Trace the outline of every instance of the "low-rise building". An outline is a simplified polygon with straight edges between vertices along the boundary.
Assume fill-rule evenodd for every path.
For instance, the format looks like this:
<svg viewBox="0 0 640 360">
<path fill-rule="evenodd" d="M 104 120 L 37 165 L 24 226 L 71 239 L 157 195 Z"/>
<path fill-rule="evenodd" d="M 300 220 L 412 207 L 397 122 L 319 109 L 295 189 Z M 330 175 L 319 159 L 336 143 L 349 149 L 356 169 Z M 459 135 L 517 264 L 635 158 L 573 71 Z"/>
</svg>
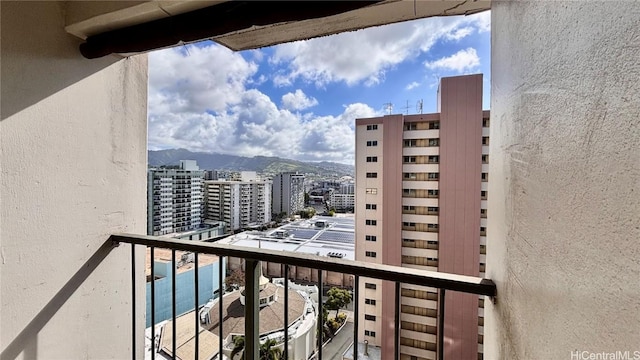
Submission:
<svg viewBox="0 0 640 360">
<path fill-rule="evenodd" d="M 316 216 L 311 219 L 298 220 L 283 226 L 263 232 L 257 231 L 247 231 L 227 237 L 218 241 L 218 243 L 249 247 L 298 252 L 353 260 L 355 256 L 355 225 L 353 216 L 330 217 Z M 353 287 L 353 276 L 336 272 L 323 272 L 323 284 L 348 288 Z M 289 266 L 289 278 L 302 283 L 312 283 L 317 282 L 318 272 L 308 268 Z M 283 277 L 283 270 L 281 264 L 277 263 L 262 262 L 262 268 L 265 274 L 270 277 Z M 244 260 L 237 258 L 227 258 L 227 271 L 230 273 L 236 270 L 244 270 Z"/>
</svg>

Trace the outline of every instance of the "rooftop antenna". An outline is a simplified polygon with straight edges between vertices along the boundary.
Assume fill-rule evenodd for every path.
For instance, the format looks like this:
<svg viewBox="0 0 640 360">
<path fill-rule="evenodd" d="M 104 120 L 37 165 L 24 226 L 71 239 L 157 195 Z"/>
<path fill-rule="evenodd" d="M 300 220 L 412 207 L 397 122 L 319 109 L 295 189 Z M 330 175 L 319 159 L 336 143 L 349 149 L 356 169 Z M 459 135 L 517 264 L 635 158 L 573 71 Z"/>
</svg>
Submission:
<svg viewBox="0 0 640 360">
<path fill-rule="evenodd" d="M 406 101 L 406 106 L 401 108 L 404 110 L 407 116 L 409 113 L 409 100 Z"/>
<path fill-rule="evenodd" d="M 420 114 L 424 113 L 423 112 L 423 100 L 421 99 L 417 102 L 416 107 L 416 112 Z"/>
<path fill-rule="evenodd" d="M 391 103 L 385 103 L 384 106 L 385 106 L 385 110 L 387 111 L 390 116 L 393 110 L 393 104 Z"/>
</svg>

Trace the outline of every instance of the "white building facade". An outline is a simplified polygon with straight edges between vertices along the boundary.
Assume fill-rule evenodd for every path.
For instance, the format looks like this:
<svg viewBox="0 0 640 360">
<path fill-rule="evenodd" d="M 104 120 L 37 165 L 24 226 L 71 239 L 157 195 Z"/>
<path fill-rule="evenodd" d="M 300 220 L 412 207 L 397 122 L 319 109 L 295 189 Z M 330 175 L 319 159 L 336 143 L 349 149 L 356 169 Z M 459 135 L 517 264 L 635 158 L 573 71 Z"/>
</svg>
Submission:
<svg viewBox="0 0 640 360">
<path fill-rule="evenodd" d="M 273 214 L 279 214 L 284 212 L 288 215 L 294 214 L 299 211 L 304 209 L 304 175 L 287 171 L 286 173 L 280 173 L 273 178 L 273 187 L 272 210 Z"/>
<path fill-rule="evenodd" d="M 206 213 L 206 218 L 225 222 L 228 229 L 233 230 L 262 225 L 271 222 L 271 181 L 258 178 L 254 173 L 243 172 L 240 181 L 235 181 L 217 180 L 205 181 Z"/>
<path fill-rule="evenodd" d="M 179 169 L 148 169 L 148 178 L 147 234 L 157 236 L 197 229 L 202 225 L 204 208 L 203 187 L 204 171 L 199 169 L 195 161 L 189 160 L 181 160 Z"/>
</svg>

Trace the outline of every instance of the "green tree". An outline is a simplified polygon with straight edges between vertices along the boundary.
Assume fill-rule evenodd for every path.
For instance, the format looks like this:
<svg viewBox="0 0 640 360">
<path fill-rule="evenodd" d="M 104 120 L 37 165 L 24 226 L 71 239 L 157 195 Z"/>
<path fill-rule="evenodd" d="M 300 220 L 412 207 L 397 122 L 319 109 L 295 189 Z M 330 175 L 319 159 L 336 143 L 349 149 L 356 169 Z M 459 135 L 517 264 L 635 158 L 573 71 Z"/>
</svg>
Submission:
<svg viewBox="0 0 640 360">
<path fill-rule="evenodd" d="M 260 349 L 260 360 L 280 360 L 282 357 L 282 350 L 276 347 L 277 343 L 275 339 L 270 339 L 261 344 Z"/>
<path fill-rule="evenodd" d="M 235 269 L 230 275 L 225 278 L 225 286 L 228 288 L 236 287 L 240 287 L 244 286 L 245 282 L 245 276 L 244 272 L 239 269 Z"/>
<path fill-rule="evenodd" d="M 304 219 L 309 219 L 313 217 L 316 213 L 314 208 L 313 207 L 309 207 L 302 210 L 300 210 L 298 214 Z"/>
<path fill-rule="evenodd" d="M 233 339 L 234 345 L 234 347 L 229 357 L 233 360 L 236 355 L 240 353 L 241 353 L 241 359 L 244 359 L 244 352 L 243 352 L 245 345 L 245 340 L 244 336 L 237 336 Z"/>
<path fill-rule="evenodd" d="M 260 345 L 259 354 L 260 352 L 259 359 L 262 360 L 281 360 L 282 356 L 282 350 L 277 347 L 277 341 L 273 339 L 269 339 Z M 239 359 L 244 359 L 245 337 L 243 336 L 236 336 L 233 341 L 234 342 L 234 346 L 230 355 L 231 360 L 235 359 L 236 355 L 241 354 Z"/>
<path fill-rule="evenodd" d="M 328 298 L 326 302 L 326 305 L 328 309 L 336 311 L 336 321 L 338 318 L 339 310 L 345 307 L 352 302 L 352 297 L 349 291 L 335 287 L 333 287 L 327 292 Z"/>
</svg>

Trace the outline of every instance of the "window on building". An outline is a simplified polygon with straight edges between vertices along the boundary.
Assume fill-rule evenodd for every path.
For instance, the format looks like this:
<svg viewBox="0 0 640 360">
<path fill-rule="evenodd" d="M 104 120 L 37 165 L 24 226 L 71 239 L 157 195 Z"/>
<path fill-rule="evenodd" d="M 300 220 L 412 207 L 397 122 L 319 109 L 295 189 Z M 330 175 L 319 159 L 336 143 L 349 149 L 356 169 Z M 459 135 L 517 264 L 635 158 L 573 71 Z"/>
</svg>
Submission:
<svg viewBox="0 0 640 360">
<path fill-rule="evenodd" d="M 489 162 L 489 155 L 485 155 L 487 154 L 483 155 L 482 156 L 482 163 L 484 164 L 488 164 Z"/>
<path fill-rule="evenodd" d="M 377 208 L 377 204 L 366 204 L 366 209 L 369 210 L 376 210 Z"/>
<path fill-rule="evenodd" d="M 370 305 L 374 305 L 375 307 L 376 303 L 376 300 L 374 299 L 365 298 L 365 304 Z"/>
<path fill-rule="evenodd" d="M 417 158 L 415 157 L 417 156 L 404 156 L 403 158 L 403 162 L 406 163 L 416 163 Z"/>
<path fill-rule="evenodd" d="M 439 146 L 439 139 L 429 139 L 428 142 L 428 146 Z"/>
<path fill-rule="evenodd" d="M 482 137 L 482 145 L 489 145 L 489 137 Z"/>
<path fill-rule="evenodd" d="M 427 210 L 427 212 L 431 214 L 433 213 L 437 213 L 439 212 L 439 208 L 437 207 L 428 207 Z"/>
<path fill-rule="evenodd" d="M 404 124 L 403 128 L 405 131 L 412 130 L 417 130 L 417 124 L 415 123 L 408 123 Z"/>
<path fill-rule="evenodd" d="M 428 179 L 431 180 L 438 180 L 439 176 L 439 173 L 428 173 Z"/>
<path fill-rule="evenodd" d="M 415 206 L 403 206 L 403 211 L 414 212 L 415 212 Z"/>
<path fill-rule="evenodd" d="M 377 172 L 367 172 L 366 175 L 367 178 L 377 178 Z"/>
<path fill-rule="evenodd" d="M 372 251 L 366 251 L 365 254 L 366 257 L 370 257 L 375 258 L 377 257 L 377 253 Z"/>
<path fill-rule="evenodd" d="M 439 194 L 439 190 L 435 190 L 431 189 L 432 190 L 428 190 L 428 196 L 432 198 L 437 198 Z"/>
<path fill-rule="evenodd" d="M 376 316 L 367 314 L 365 314 L 365 320 L 374 321 L 376 321 Z"/>
<path fill-rule="evenodd" d="M 376 156 L 369 156 L 367 157 L 366 158 L 366 162 L 376 162 L 378 161 L 378 157 Z"/>
<path fill-rule="evenodd" d="M 427 224 L 427 228 L 430 230 L 437 230 L 438 228 L 438 224 Z"/>
<path fill-rule="evenodd" d="M 365 330 L 365 336 L 375 337 L 376 333 L 373 331 Z"/>
<path fill-rule="evenodd" d="M 428 163 L 436 164 L 439 163 L 439 156 L 428 156 Z"/>
<path fill-rule="evenodd" d="M 486 218 L 487 216 L 487 209 L 482 209 L 480 210 L 481 216 L 481 218 Z"/>
<path fill-rule="evenodd" d="M 414 189 L 403 189 L 403 196 L 406 197 L 415 197 L 416 195 L 416 190 Z"/>
<path fill-rule="evenodd" d="M 366 142 L 366 146 L 373 147 L 377 146 L 378 145 L 378 141 L 374 140 L 372 141 L 368 141 Z"/>
<path fill-rule="evenodd" d="M 488 181 L 488 173 L 482 173 L 481 176 L 481 180 L 484 182 Z"/>
<path fill-rule="evenodd" d="M 377 194 L 377 188 L 366 188 L 366 194 Z"/>
<path fill-rule="evenodd" d="M 417 179 L 417 174 L 415 173 L 403 173 L 403 178 L 406 180 L 413 180 Z"/>
<path fill-rule="evenodd" d="M 378 125 L 377 124 L 373 124 L 371 125 L 367 125 L 367 130 L 376 130 L 378 129 Z"/>
<path fill-rule="evenodd" d="M 377 220 L 374 220 L 366 219 L 365 224 L 366 222 L 366 225 L 376 226 L 377 224 Z"/>
<path fill-rule="evenodd" d="M 486 200 L 487 198 L 487 191 L 481 191 L 481 198 L 482 200 Z"/>
<path fill-rule="evenodd" d="M 483 127 L 490 127 L 490 118 L 483 118 L 483 123 L 482 121 Z"/>
<path fill-rule="evenodd" d="M 440 122 L 438 121 L 431 121 L 433 122 L 429 122 L 429 129 L 439 129 L 439 126 Z"/>
<path fill-rule="evenodd" d="M 377 236 L 371 235 L 366 235 L 365 238 L 366 241 L 373 241 L 373 242 L 377 241 Z"/>
<path fill-rule="evenodd" d="M 376 284 L 370 283 L 365 283 L 365 288 L 368 289 L 374 289 L 375 291 L 376 287 Z"/>
<path fill-rule="evenodd" d="M 404 140 L 404 147 L 416 147 L 417 145 L 417 140 L 413 139 L 409 139 L 411 140 Z"/>
</svg>

